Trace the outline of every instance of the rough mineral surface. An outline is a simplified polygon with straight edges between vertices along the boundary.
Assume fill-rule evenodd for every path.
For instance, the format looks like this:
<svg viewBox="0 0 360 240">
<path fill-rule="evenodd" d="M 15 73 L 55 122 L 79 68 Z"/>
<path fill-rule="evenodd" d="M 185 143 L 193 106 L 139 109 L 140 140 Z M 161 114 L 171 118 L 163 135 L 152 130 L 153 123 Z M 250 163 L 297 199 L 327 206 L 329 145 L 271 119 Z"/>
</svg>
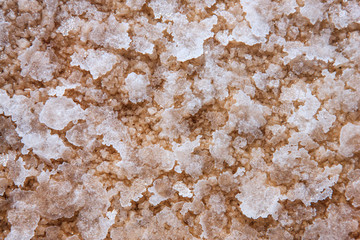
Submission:
<svg viewBox="0 0 360 240">
<path fill-rule="evenodd" d="M 0 0 L 0 240 L 168 240 L 218 239 L 231 240 L 267 239 L 274 240 L 310 239 L 337 240 L 360 239 L 360 1 L 354 0 L 65 0 Z"/>
</svg>

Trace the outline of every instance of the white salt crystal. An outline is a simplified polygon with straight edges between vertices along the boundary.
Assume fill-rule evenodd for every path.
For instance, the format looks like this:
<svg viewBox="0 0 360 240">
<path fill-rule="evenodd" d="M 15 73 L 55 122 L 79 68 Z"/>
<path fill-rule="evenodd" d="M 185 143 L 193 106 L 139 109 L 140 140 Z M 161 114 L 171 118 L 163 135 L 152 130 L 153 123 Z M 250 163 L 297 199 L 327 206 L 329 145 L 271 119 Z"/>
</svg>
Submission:
<svg viewBox="0 0 360 240">
<path fill-rule="evenodd" d="M 128 90 L 129 94 L 129 100 L 134 103 L 141 102 L 145 100 L 150 100 L 150 98 L 147 94 L 147 87 L 150 83 L 147 76 L 145 75 L 137 74 L 133 72 L 129 74 L 125 80 L 126 88 Z"/>
<path fill-rule="evenodd" d="M 70 62 L 71 66 L 78 66 L 82 69 L 90 72 L 94 79 L 96 79 L 110 71 L 113 67 L 113 65 L 117 63 L 117 58 L 115 55 L 102 50 L 95 50 L 91 49 L 87 50 L 81 49 L 78 52 L 74 53 L 71 57 L 72 61 Z"/>
<path fill-rule="evenodd" d="M 50 98 L 45 104 L 43 109 L 40 114 L 39 119 L 41 123 L 43 123 L 49 127 L 56 130 L 62 130 L 71 121 L 75 121 L 84 118 L 84 110 L 77 104 L 71 99 L 66 97 L 59 97 L 55 98 Z"/>
</svg>

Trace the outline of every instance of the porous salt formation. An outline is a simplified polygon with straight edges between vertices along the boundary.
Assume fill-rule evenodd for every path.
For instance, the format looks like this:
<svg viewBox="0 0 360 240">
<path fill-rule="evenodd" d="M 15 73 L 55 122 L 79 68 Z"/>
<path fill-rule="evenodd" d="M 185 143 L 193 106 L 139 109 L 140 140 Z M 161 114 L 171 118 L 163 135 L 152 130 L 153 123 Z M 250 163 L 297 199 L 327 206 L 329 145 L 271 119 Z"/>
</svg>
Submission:
<svg viewBox="0 0 360 240">
<path fill-rule="evenodd" d="M 13 240 L 62 240 L 203 239 L 360 239 L 360 49 L 360 3 L 356 0 L 242 0 L 238 1 L 194 0 L 87 0 L 0 0 L 0 239 Z"/>
</svg>

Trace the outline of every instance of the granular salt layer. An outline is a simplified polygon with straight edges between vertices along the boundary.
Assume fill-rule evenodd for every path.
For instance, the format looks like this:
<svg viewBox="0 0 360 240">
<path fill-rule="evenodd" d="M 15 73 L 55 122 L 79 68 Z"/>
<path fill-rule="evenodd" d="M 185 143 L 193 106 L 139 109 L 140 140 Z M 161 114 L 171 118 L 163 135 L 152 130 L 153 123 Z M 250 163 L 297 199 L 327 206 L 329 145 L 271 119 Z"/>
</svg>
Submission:
<svg viewBox="0 0 360 240">
<path fill-rule="evenodd" d="M 238 1 L 224 0 L 92 0 L 0 0 L 0 240 L 98 240 L 219 239 L 231 240 L 246 239 L 337 239 L 360 239 L 360 4 L 358 0 L 242 0 Z"/>
</svg>

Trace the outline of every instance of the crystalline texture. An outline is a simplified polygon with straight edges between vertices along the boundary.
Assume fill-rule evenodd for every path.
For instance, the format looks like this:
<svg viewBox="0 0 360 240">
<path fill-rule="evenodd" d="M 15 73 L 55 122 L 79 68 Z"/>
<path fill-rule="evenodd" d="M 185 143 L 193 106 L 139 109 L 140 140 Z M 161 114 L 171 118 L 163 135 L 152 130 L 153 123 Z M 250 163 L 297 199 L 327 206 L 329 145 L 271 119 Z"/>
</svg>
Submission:
<svg viewBox="0 0 360 240">
<path fill-rule="evenodd" d="M 280 194 L 280 188 L 269 186 L 265 183 L 266 179 L 266 174 L 260 173 L 251 179 L 247 179 L 240 187 L 240 193 L 235 196 L 241 202 L 240 207 L 241 211 L 248 217 L 251 218 L 256 219 L 260 217 L 265 218 L 269 215 L 275 214 L 280 206 L 281 205 L 277 202 L 286 198 Z"/>
<path fill-rule="evenodd" d="M 43 109 L 40 114 L 39 118 L 40 122 L 53 129 L 57 130 L 61 130 L 68 125 L 69 122 L 84 118 L 84 112 L 80 106 L 75 103 L 72 99 L 65 97 L 59 97 L 55 98 L 50 98 L 45 104 Z"/>
<path fill-rule="evenodd" d="M 22 72 L 21 73 L 22 76 L 29 76 L 38 81 L 42 81 L 46 82 L 52 80 L 54 71 L 55 71 L 58 65 L 54 64 L 50 58 L 50 55 L 48 51 L 39 51 L 38 48 L 39 43 L 36 39 L 32 47 L 28 48 L 25 52 L 18 56 L 19 61 L 20 60 Z"/>
<path fill-rule="evenodd" d="M 324 5 L 320 0 L 305 0 L 305 5 L 302 7 L 300 9 L 301 14 L 309 19 L 312 24 L 314 24 L 319 20 L 321 21 L 323 18 L 323 14 L 325 6 Z"/>
<path fill-rule="evenodd" d="M 339 150 L 342 155 L 346 157 L 352 157 L 356 152 L 360 151 L 360 125 L 356 125 L 351 123 L 349 123 L 342 127 L 340 135 L 340 148 Z"/>
<path fill-rule="evenodd" d="M 145 100 L 150 100 L 149 96 L 147 94 L 147 87 L 150 83 L 146 75 L 142 75 L 134 73 L 130 73 L 125 80 L 126 88 L 128 90 L 129 94 L 129 100 L 134 103 L 141 102 Z"/>
<path fill-rule="evenodd" d="M 105 51 L 101 50 L 95 50 L 91 49 L 87 50 L 81 49 L 80 50 L 72 55 L 71 58 L 72 59 L 71 64 L 73 66 L 78 66 L 82 69 L 90 72 L 94 79 L 96 79 L 110 71 L 115 63 L 117 62 L 117 57 L 114 55 Z"/>
<path fill-rule="evenodd" d="M 171 54 L 175 56 L 179 61 L 183 62 L 201 56 L 203 53 L 203 44 L 205 40 L 213 36 L 214 34 L 211 30 L 217 22 L 217 17 L 215 16 L 203 20 L 199 22 L 188 22 L 185 16 L 178 14 L 174 20 L 174 24 L 169 28 L 170 32 L 173 36 L 174 42 L 169 46 L 169 50 Z"/>
</svg>

